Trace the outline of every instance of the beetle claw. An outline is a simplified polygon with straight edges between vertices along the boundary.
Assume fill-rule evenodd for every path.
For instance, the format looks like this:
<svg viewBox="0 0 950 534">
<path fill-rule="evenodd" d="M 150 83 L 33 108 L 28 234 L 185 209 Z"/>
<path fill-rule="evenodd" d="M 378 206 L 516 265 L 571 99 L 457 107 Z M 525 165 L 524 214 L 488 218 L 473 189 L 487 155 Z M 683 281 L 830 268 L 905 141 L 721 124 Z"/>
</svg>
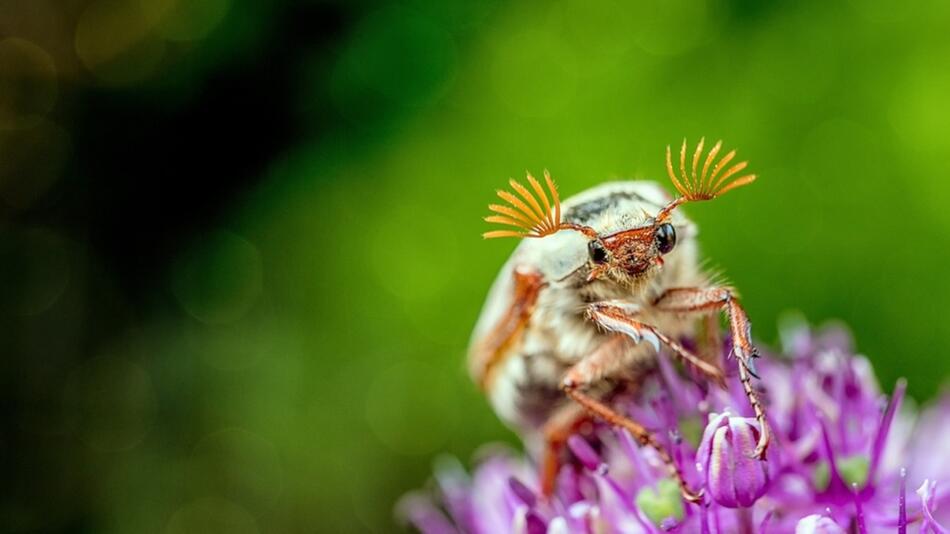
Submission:
<svg viewBox="0 0 950 534">
<path fill-rule="evenodd" d="M 652 345 L 656 353 L 660 353 L 660 342 L 657 336 L 652 332 L 646 330 L 642 332 L 642 336 L 644 340 Z"/>
<path fill-rule="evenodd" d="M 754 362 L 757 355 L 753 355 L 753 357 L 748 358 L 742 363 L 746 368 L 752 377 L 757 379 L 761 379 L 755 366 Z"/>
</svg>

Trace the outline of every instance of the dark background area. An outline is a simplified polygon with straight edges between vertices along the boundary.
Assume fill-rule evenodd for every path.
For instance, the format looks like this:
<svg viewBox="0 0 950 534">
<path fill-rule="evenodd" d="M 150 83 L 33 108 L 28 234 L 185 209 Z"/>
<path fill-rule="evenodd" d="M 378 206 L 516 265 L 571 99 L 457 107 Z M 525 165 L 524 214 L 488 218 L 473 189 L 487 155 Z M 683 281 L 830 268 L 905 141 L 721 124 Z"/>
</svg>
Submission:
<svg viewBox="0 0 950 534">
<path fill-rule="evenodd" d="M 481 443 L 518 440 L 500 425 L 464 373 L 464 348 L 488 286 L 515 243 L 482 241 L 484 207 L 509 176 L 549 168 L 566 196 L 617 177 L 662 179 L 665 145 L 723 137 L 761 178 L 756 184 L 707 205 L 690 206 L 711 264 L 740 289 L 762 344 L 774 344 L 780 314 L 797 309 L 815 323 L 838 318 L 849 325 L 886 387 L 907 375 L 912 396 L 924 402 L 943 385 L 949 365 L 944 354 L 950 335 L 942 320 L 950 289 L 945 277 L 950 231 L 946 94 L 950 94 L 950 8 L 939 1 L 754 3 L 731 1 L 685 2 L 376 2 L 185 0 L 0 0 L 0 411 L 0 530 L 14 532 L 385 532 L 396 529 L 391 509 L 400 494 L 425 484 L 433 459 L 447 453 L 468 462 Z"/>
</svg>

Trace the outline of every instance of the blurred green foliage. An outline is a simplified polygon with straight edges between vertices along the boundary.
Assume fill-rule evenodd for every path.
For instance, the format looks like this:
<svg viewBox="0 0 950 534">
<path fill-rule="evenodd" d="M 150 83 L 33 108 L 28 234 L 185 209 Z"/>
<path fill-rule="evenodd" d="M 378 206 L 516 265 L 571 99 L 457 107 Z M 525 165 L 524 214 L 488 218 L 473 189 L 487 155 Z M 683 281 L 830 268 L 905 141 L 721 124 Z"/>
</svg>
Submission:
<svg viewBox="0 0 950 534">
<path fill-rule="evenodd" d="M 813 323 L 838 318 L 853 328 L 859 349 L 870 356 L 885 387 L 906 375 L 915 398 L 930 398 L 947 376 L 950 330 L 942 323 L 950 297 L 945 265 L 950 259 L 950 181 L 946 180 L 950 116 L 950 4 L 936 0 L 822 2 L 560 0 L 528 3 L 410 1 L 358 6 L 357 17 L 331 54 L 299 52 L 295 109 L 306 127 L 297 141 L 274 154 L 269 169 L 213 231 L 193 238 L 169 262 L 166 277 L 154 281 L 154 305 L 129 328 L 113 329 L 108 319 L 87 316 L 85 301 L 124 301 L 87 248 L 21 218 L 3 225 L 4 314 L 19 319 L 28 348 L 12 356 L 40 358 L 49 377 L 5 377 L 5 388 L 38 385 L 31 429 L 47 463 L 38 475 L 61 483 L 49 500 L 23 494 L 0 505 L 0 522 L 15 531 L 58 530 L 82 513 L 88 532 L 385 532 L 393 530 L 392 506 L 401 493 L 426 483 L 433 457 L 446 452 L 467 460 L 483 442 L 517 439 L 500 425 L 463 370 L 467 339 L 490 283 L 515 242 L 482 240 L 484 207 L 508 177 L 549 168 L 565 196 L 616 177 L 663 179 L 663 147 L 705 135 L 738 148 L 761 180 L 714 203 L 691 206 L 709 262 L 740 289 L 760 340 L 774 345 L 777 316 L 789 309 L 801 310 Z M 47 52 L 27 39 L 0 41 L 0 65 L 26 69 L 39 83 L 27 99 L 0 98 L 1 148 L 19 158 L 55 158 L 26 183 L 15 157 L 0 157 L 0 193 L 20 213 L 51 189 L 68 160 L 69 128 L 46 119 L 58 92 L 66 96 L 76 82 L 118 88 L 175 105 L 224 58 L 253 62 L 260 43 L 282 38 L 267 27 L 280 3 L 141 1 L 145 8 L 128 15 L 126 3 L 95 1 Z M 105 346 L 75 347 L 76 331 L 92 328 L 109 332 Z M 161 55 L 183 43 L 188 50 L 171 63 Z M 72 62 L 59 60 L 57 45 L 75 51 Z"/>
</svg>

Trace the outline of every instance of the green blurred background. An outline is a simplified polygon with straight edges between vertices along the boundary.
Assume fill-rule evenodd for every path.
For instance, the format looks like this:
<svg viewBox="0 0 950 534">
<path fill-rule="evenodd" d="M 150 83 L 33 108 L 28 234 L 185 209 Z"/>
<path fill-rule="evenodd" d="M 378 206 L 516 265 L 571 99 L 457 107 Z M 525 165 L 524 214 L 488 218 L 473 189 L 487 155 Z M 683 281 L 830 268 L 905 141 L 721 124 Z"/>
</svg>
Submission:
<svg viewBox="0 0 950 534">
<path fill-rule="evenodd" d="M 486 204 L 509 176 L 550 168 L 565 196 L 618 176 L 663 179 L 663 148 L 687 138 L 723 138 L 750 162 L 760 181 L 715 203 L 691 206 L 708 258 L 740 288 L 762 343 L 774 345 L 776 320 L 784 310 L 799 309 L 814 323 L 838 318 L 850 325 L 886 387 L 903 374 L 920 401 L 933 396 L 947 376 L 950 237 L 950 120 L 950 4 L 942 0 L 761 2 L 734 1 L 372 2 L 217 0 L 0 0 L 0 396 L 4 418 L 0 434 L 0 531 L 11 532 L 183 533 L 382 532 L 397 530 L 391 507 L 400 494 L 426 483 L 433 457 L 446 452 L 467 460 L 482 442 L 517 439 L 500 425 L 464 372 L 464 349 L 487 288 L 515 242 L 480 240 Z"/>
</svg>

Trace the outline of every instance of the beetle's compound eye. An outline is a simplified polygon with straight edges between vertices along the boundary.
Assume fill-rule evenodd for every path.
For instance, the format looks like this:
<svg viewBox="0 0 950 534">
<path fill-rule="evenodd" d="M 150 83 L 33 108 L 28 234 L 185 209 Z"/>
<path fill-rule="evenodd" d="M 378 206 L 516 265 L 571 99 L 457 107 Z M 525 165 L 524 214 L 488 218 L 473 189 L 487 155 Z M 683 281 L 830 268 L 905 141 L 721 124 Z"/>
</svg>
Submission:
<svg viewBox="0 0 950 534">
<path fill-rule="evenodd" d="M 601 264 L 605 263 L 607 261 L 608 257 L 607 251 L 599 240 L 595 239 L 588 243 L 588 250 L 590 258 L 594 263 Z"/>
<path fill-rule="evenodd" d="M 656 229 L 655 236 L 657 247 L 661 254 L 668 254 L 674 247 L 676 243 L 676 235 L 674 227 L 669 223 L 662 224 Z"/>
</svg>

